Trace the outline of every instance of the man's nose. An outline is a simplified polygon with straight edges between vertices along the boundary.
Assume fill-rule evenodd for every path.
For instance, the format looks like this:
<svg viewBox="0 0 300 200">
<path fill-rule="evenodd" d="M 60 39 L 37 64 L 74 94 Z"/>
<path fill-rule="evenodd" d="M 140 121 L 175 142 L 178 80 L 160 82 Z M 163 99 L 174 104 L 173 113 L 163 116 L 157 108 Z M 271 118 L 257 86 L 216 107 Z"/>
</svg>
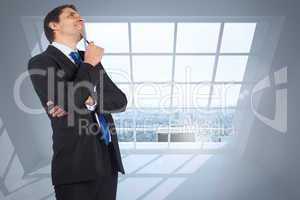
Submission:
<svg viewBox="0 0 300 200">
<path fill-rule="evenodd" d="M 75 16 L 75 18 L 79 19 L 80 21 L 84 21 L 83 20 L 82 16 L 78 13 L 77 13 L 73 16 Z"/>
<path fill-rule="evenodd" d="M 83 20 L 82 16 L 78 15 L 77 18 L 78 16 L 78 20 L 84 22 L 84 18 Z"/>
</svg>

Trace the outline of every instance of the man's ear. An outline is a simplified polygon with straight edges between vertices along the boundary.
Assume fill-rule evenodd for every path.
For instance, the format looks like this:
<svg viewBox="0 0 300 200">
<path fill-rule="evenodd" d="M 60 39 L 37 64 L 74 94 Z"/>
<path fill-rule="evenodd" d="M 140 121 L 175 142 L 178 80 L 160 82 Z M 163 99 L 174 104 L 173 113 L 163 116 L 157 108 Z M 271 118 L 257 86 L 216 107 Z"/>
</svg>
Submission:
<svg viewBox="0 0 300 200">
<path fill-rule="evenodd" d="M 57 30 L 58 28 L 58 24 L 54 22 L 50 22 L 49 25 L 49 27 L 53 30 Z"/>
</svg>

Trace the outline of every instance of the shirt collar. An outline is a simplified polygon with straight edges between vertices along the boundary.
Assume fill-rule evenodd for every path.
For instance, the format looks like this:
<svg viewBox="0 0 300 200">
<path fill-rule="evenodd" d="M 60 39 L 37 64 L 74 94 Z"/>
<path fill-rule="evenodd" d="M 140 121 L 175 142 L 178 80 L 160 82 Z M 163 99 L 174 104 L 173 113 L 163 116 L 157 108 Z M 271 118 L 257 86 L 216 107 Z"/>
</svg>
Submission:
<svg viewBox="0 0 300 200">
<path fill-rule="evenodd" d="M 50 44 L 58 49 L 64 54 L 74 63 L 74 61 L 70 55 L 71 52 L 78 52 L 78 50 L 77 49 L 73 49 L 66 45 L 61 43 L 55 42 L 53 42 Z"/>
</svg>

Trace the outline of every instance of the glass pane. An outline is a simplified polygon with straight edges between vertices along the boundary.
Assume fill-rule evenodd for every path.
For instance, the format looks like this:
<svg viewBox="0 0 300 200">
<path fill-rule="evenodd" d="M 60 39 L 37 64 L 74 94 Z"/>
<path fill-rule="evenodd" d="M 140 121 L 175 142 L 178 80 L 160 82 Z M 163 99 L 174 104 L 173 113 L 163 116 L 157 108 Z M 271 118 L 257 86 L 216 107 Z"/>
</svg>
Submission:
<svg viewBox="0 0 300 200">
<path fill-rule="evenodd" d="M 108 55 L 104 56 L 101 62 L 103 66 L 111 78 L 114 82 L 131 82 L 130 73 L 130 63 L 129 56 L 106 56 Z"/>
<path fill-rule="evenodd" d="M 121 130 L 120 128 L 117 134 L 118 134 L 118 141 L 121 142 L 133 142 L 134 140 L 134 131 L 131 129 L 126 129 L 122 128 Z"/>
<path fill-rule="evenodd" d="M 251 46 L 256 26 L 256 23 L 225 23 L 224 25 L 224 29 L 221 47 L 221 53 L 249 53 L 250 51 Z"/>
<path fill-rule="evenodd" d="M 132 57 L 133 65 L 133 79 L 134 81 L 153 82 L 166 82 L 171 81 L 172 72 L 172 56 L 134 56 Z"/>
<path fill-rule="evenodd" d="M 174 86 L 173 103 L 173 107 L 184 107 L 195 108 L 206 107 L 208 104 L 209 93 L 210 89 L 210 85 L 208 84 L 175 84 Z"/>
<path fill-rule="evenodd" d="M 117 131 L 119 141 L 124 142 L 134 141 L 134 120 L 134 116 L 135 110 L 131 109 L 127 109 L 126 112 L 118 113 L 114 113 L 113 115 L 115 124 Z"/>
<path fill-rule="evenodd" d="M 219 59 L 218 64 L 215 81 L 234 81 L 238 82 L 243 80 L 246 67 L 248 58 L 248 56 L 220 56 Z"/>
<path fill-rule="evenodd" d="M 155 109 L 149 108 L 147 109 L 137 109 L 136 112 L 136 126 L 137 132 L 136 136 L 138 141 L 142 142 L 157 141 L 157 130 L 160 128 L 167 128 L 169 124 L 169 112 L 164 112 L 160 109 Z"/>
<path fill-rule="evenodd" d="M 240 92 L 241 84 L 219 84 L 213 86 L 213 92 L 211 102 L 211 107 L 236 107 L 239 97 Z"/>
<path fill-rule="evenodd" d="M 178 109 L 177 112 L 172 113 L 171 117 L 172 121 L 172 125 L 185 126 L 196 126 L 202 130 L 200 131 L 204 131 L 204 130 L 213 128 L 214 129 L 228 128 L 232 128 L 234 109 L 223 110 L 221 109 L 181 109 L 183 110 Z M 225 120 L 224 116 L 227 116 Z"/>
<path fill-rule="evenodd" d="M 135 110 L 136 114 L 136 127 L 139 128 L 148 128 L 155 129 L 159 127 L 168 127 L 169 123 L 169 118 L 168 118 L 170 109 L 169 111 L 169 109 L 164 110 L 167 112 L 163 112 L 160 108 L 141 108 Z"/>
<path fill-rule="evenodd" d="M 165 108 L 170 106 L 171 86 L 167 84 L 157 84 L 145 83 L 143 84 L 139 84 L 135 86 L 134 94 L 135 100 L 135 106 L 138 108 L 148 107 Z"/>
<path fill-rule="evenodd" d="M 192 82 L 203 81 L 210 81 L 212 80 L 212 76 L 214 63 L 215 56 L 176 56 L 175 67 L 175 81 L 182 82 L 189 82 L 194 81 Z"/>
<path fill-rule="evenodd" d="M 121 128 L 125 128 L 127 129 L 134 128 L 134 121 L 135 109 L 130 108 L 125 111 L 127 112 L 116 113 L 112 113 L 114 119 L 115 125 L 118 131 Z"/>
<path fill-rule="evenodd" d="M 170 115 L 171 127 L 171 133 L 176 133 L 176 135 L 184 134 L 184 136 L 188 136 L 186 138 L 182 137 L 177 139 L 184 141 L 192 140 L 193 135 L 196 142 L 216 142 L 225 141 L 227 136 L 231 136 L 232 134 L 233 119 L 234 113 L 234 109 L 229 109 L 225 110 L 221 109 L 178 109 Z M 185 134 L 187 133 L 191 133 L 194 135 Z"/>
<path fill-rule="evenodd" d="M 136 133 L 136 141 L 139 142 L 156 142 L 157 140 L 157 136 L 156 131 L 152 130 L 149 130 L 145 129 L 143 130 L 137 130 Z"/>
<path fill-rule="evenodd" d="M 132 48 L 132 52 L 155 52 L 153 53 L 160 52 L 173 52 L 174 34 L 174 23 L 131 23 L 131 30 Z"/>
<path fill-rule="evenodd" d="M 216 51 L 219 33 L 220 25 L 220 23 L 178 23 L 177 39 L 176 50 L 177 53 L 215 53 Z"/>
<path fill-rule="evenodd" d="M 95 44 L 105 49 L 105 53 L 116 53 L 129 52 L 129 45 L 128 28 L 128 24 L 126 23 L 86 23 L 85 28 L 86 29 L 87 39 L 90 41 L 94 41 Z"/>
</svg>

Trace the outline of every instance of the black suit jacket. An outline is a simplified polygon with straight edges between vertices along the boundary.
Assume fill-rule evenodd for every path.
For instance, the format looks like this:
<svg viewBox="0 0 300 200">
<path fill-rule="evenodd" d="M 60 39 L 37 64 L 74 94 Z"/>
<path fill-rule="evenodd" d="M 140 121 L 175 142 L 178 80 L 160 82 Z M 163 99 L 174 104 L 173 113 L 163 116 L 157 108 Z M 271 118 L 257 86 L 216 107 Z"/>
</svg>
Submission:
<svg viewBox="0 0 300 200">
<path fill-rule="evenodd" d="M 115 126 L 111 113 L 116 112 L 121 112 L 126 109 L 127 101 L 125 94 L 114 84 L 105 72 L 101 63 L 94 67 L 87 63 L 82 63 L 79 67 L 54 46 L 49 45 L 46 51 L 29 59 L 28 68 L 31 80 L 43 107 L 47 110 L 46 102 L 51 99 L 55 105 L 59 105 L 67 111 L 68 115 L 59 118 L 53 117 L 47 113 L 50 120 L 53 132 L 52 136 L 53 142 L 53 154 L 51 166 L 51 175 L 53 185 L 63 184 L 95 179 L 97 175 L 105 175 L 113 171 L 118 171 L 125 173 L 122 163 Z M 106 146 L 100 138 L 101 130 L 96 126 L 91 126 L 91 129 L 83 128 L 96 123 L 92 112 L 87 110 L 84 103 L 90 94 L 91 96 L 91 91 L 84 87 L 79 87 L 72 93 L 67 85 L 75 86 L 84 81 L 96 86 L 97 92 L 96 98 L 98 103 L 97 111 L 103 113 L 108 123 L 113 142 Z M 83 113 L 75 112 L 72 106 L 77 106 L 86 112 Z M 67 119 L 72 116 L 74 120 L 74 125 L 70 126 Z M 53 71 L 54 78 L 49 81 L 48 79 Z M 43 75 L 37 74 L 35 70 L 39 70 Z M 62 91 L 57 89 L 63 84 Z M 80 52 L 82 59 L 85 52 Z M 84 119 L 86 124 L 80 124 Z M 103 75 L 101 79 L 99 73 Z"/>
</svg>

